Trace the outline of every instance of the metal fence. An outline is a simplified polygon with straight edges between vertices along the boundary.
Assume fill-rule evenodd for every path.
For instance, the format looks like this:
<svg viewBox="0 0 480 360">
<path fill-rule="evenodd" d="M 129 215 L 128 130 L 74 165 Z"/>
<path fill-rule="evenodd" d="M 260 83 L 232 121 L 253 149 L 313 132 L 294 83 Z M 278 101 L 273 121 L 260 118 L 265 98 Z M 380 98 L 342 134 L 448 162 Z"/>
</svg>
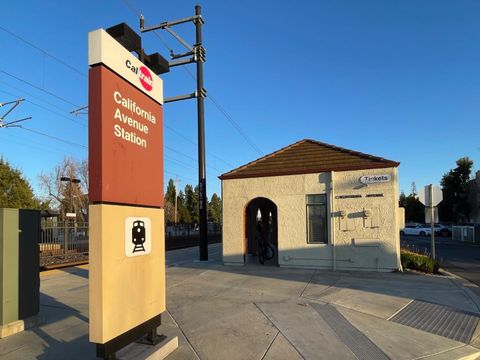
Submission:
<svg viewBox="0 0 480 360">
<path fill-rule="evenodd" d="M 88 261 L 88 223 L 75 223 L 70 221 L 62 222 L 55 222 L 43 221 L 42 226 L 41 241 L 39 245 L 40 251 L 40 266 L 46 268 L 67 263 L 78 263 Z"/>
<path fill-rule="evenodd" d="M 46 269 L 66 265 L 82 263 L 88 262 L 89 245 L 88 242 L 89 237 L 88 223 L 75 223 L 71 221 L 62 222 L 47 220 L 42 222 L 42 228 L 41 241 L 39 245 L 40 251 L 40 267 Z M 170 250 L 199 245 L 199 231 L 198 226 L 191 224 L 178 224 L 166 226 L 165 231 L 165 249 Z M 222 229 L 220 224 L 208 223 L 208 242 L 213 243 L 220 242 Z"/>
<path fill-rule="evenodd" d="M 456 241 L 465 242 L 476 243 L 480 243 L 480 225 L 476 224 L 471 226 L 470 225 L 454 226 L 452 228 L 452 240 Z"/>
<path fill-rule="evenodd" d="M 167 225 L 165 229 L 165 247 L 166 251 L 194 246 L 198 246 L 200 241 L 199 230 L 198 225 L 192 224 L 178 224 L 174 225 Z M 222 234 L 222 225 L 210 222 L 207 225 L 208 243 L 216 243 L 221 242 Z"/>
</svg>

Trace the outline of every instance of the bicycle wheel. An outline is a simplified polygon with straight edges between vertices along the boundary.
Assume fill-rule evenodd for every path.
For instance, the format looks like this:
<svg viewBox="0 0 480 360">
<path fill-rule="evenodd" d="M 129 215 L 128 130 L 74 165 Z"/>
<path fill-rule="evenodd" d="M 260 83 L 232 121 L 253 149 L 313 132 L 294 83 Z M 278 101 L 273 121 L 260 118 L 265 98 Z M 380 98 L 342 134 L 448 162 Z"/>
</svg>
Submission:
<svg viewBox="0 0 480 360">
<path fill-rule="evenodd" d="M 259 262 L 263 265 L 265 261 L 265 259 L 263 253 L 264 252 L 259 252 L 258 255 Z"/>
<path fill-rule="evenodd" d="M 267 244 L 263 252 L 263 255 L 266 260 L 271 260 L 274 256 L 275 252 L 272 246 L 268 244 Z"/>
</svg>

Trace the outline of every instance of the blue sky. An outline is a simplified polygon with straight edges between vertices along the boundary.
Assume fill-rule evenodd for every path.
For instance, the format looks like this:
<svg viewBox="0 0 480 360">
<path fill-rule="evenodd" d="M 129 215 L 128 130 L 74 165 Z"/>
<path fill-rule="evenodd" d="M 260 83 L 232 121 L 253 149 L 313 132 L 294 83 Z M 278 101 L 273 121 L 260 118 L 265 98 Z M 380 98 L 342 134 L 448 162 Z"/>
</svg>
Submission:
<svg viewBox="0 0 480 360">
<path fill-rule="evenodd" d="M 409 193 L 412 181 L 419 187 L 429 183 L 438 184 L 443 173 L 454 167 L 456 159 L 467 155 L 474 160 L 476 171 L 480 165 L 480 101 L 480 3 L 475 1 L 205 1 L 201 3 L 206 24 L 204 28 L 204 44 L 207 50 L 205 69 L 205 86 L 216 102 L 224 109 L 254 146 L 250 145 L 210 99 L 206 101 L 207 186 L 209 198 L 213 192 L 221 193 L 218 175 L 303 138 L 309 138 L 399 161 L 400 188 Z M 23 172 L 38 190 L 38 173 L 50 170 L 66 156 L 82 159 L 87 157 L 87 115 L 73 116 L 68 112 L 87 104 L 87 32 L 123 22 L 138 30 L 138 12 L 143 13 L 148 25 L 193 15 L 195 2 L 130 0 L 126 1 L 18 1 L 3 2 L 0 17 L 0 103 L 23 97 L 27 100 L 7 117 L 7 121 L 32 115 L 25 127 L 75 144 L 70 144 L 21 129 L 0 129 L 0 154 Z M 178 176 L 181 187 L 196 183 L 196 102 L 191 100 L 165 105 L 165 161 L 166 179 Z M 175 68 L 163 77 L 166 97 L 194 91 L 195 83 L 185 69 Z M 150 32 L 142 36 L 146 51 L 168 54 L 167 45 L 178 52 L 184 49 L 168 34 L 159 32 L 159 38 Z M 194 25 L 187 24 L 174 29 L 193 44 Z M 64 61 L 68 67 L 46 55 L 41 50 Z M 11 33 L 29 41 L 36 49 L 15 37 Z M 188 68 L 194 74 L 194 65 Z"/>
</svg>

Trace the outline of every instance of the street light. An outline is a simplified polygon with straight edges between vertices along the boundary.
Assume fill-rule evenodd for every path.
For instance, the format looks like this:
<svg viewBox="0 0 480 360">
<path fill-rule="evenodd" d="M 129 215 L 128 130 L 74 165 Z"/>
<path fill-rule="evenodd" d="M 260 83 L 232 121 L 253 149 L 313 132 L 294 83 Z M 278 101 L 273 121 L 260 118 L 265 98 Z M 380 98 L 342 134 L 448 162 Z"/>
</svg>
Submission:
<svg viewBox="0 0 480 360">
<path fill-rule="evenodd" d="M 73 199 L 73 185 L 71 184 L 77 184 L 81 183 L 81 180 L 76 178 L 66 177 L 62 177 L 61 176 L 60 181 L 69 182 L 70 184 L 70 211 L 71 211 L 76 214 L 76 212 L 74 208 Z"/>
</svg>

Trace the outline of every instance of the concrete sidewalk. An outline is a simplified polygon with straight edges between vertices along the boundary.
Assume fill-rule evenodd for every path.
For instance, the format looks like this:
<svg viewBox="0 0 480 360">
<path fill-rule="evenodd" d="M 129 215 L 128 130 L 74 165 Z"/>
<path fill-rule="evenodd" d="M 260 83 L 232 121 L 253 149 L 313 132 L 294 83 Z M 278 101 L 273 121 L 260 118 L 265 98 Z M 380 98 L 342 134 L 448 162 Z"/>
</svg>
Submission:
<svg viewBox="0 0 480 360">
<path fill-rule="evenodd" d="M 198 248 L 167 252 L 167 296 L 168 310 L 165 314 L 159 332 L 179 336 L 179 348 L 167 359 L 390 359 L 480 359 L 480 328 L 479 323 L 480 301 L 469 288 L 473 285 L 455 276 L 433 276 L 405 273 L 383 273 L 341 272 L 289 269 L 253 264 L 242 267 L 225 267 L 220 263 L 221 245 L 210 245 L 210 257 L 215 260 L 204 263 L 198 262 Z M 45 321 L 40 327 L 0 340 L 0 359 L 95 359 L 95 347 L 88 343 L 88 267 L 78 267 L 44 273 L 41 278 L 41 313 Z"/>
</svg>

